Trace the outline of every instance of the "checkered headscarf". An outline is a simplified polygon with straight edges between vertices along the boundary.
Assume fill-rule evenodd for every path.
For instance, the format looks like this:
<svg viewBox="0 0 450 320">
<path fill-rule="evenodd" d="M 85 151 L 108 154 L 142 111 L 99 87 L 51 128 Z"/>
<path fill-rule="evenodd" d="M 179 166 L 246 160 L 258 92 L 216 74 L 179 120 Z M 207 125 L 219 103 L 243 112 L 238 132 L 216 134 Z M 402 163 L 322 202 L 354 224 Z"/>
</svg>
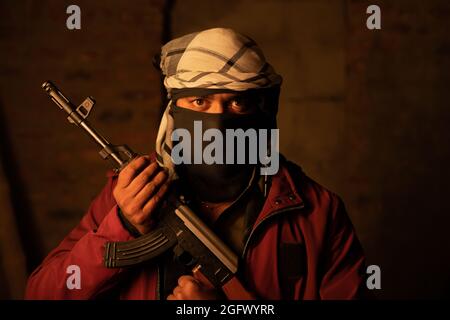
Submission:
<svg viewBox="0 0 450 320">
<path fill-rule="evenodd" d="M 220 28 L 214 28 L 203 31 L 186 35 L 171 41 L 162 47 L 160 67 L 165 77 L 164 82 L 170 101 L 162 117 L 157 137 L 156 145 L 157 161 L 161 166 L 168 168 L 171 178 L 175 177 L 174 167 L 170 156 L 172 147 L 171 135 L 174 127 L 174 122 L 170 112 L 171 105 L 180 97 L 180 93 L 195 90 L 240 91 L 255 89 L 270 88 L 280 86 L 282 79 L 265 59 L 261 50 L 253 40 L 230 29 Z"/>
</svg>

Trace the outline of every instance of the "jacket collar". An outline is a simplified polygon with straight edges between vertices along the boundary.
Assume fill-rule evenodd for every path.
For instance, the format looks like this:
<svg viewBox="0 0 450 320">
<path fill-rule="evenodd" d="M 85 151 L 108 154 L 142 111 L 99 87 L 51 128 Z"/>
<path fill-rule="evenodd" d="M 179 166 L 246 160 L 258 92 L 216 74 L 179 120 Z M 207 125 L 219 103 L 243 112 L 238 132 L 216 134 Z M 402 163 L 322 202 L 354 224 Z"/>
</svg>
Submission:
<svg viewBox="0 0 450 320">
<path fill-rule="evenodd" d="M 300 193 L 300 189 L 298 185 L 300 181 L 296 181 L 300 179 L 303 180 L 305 177 L 300 168 L 293 168 L 293 165 L 288 162 L 284 157 L 280 156 L 280 167 L 277 174 L 271 177 L 271 183 L 268 195 L 261 211 L 255 223 L 255 225 L 267 217 L 280 211 L 287 209 L 304 206 L 304 202 Z"/>
</svg>

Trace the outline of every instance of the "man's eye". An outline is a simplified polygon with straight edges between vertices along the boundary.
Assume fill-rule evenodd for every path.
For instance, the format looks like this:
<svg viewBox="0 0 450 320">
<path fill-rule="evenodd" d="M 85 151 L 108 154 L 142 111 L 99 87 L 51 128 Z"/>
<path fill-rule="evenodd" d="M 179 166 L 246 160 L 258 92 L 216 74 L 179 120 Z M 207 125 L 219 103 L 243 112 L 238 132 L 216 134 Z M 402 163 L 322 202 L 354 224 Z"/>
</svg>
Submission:
<svg viewBox="0 0 450 320">
<path fill-rule="evenodd" d="M 193 104 L 196 106 L 200 106 L 198 107 L 204 106 L 205 102 L 205 100 L 200 98 L 193 100 Z"/>
<path fill-rule="evenodd" d="M 239 100 L 235 100 L 237 99 L 233 100 L 232 99 L 231 104 L 235 106 L 239 106 L 241 103 L 241 101 Z"/>
<path fill-rule="evenodd" d="M 230 102 L 230 107 L 234 110 L 240 112 L 246 112 L 250 111 L 249 104 L 245 101 L 241 99 L 235 99 Z"/>
<path fill-rule="evenodd" d="M 244 106 L 244 105 L 241 100 L 240 100 L 234 99 L 236 100 L 232 100 L 231 103 L 231 107 L 236 108 L 243 108 Z"/>
</svg>

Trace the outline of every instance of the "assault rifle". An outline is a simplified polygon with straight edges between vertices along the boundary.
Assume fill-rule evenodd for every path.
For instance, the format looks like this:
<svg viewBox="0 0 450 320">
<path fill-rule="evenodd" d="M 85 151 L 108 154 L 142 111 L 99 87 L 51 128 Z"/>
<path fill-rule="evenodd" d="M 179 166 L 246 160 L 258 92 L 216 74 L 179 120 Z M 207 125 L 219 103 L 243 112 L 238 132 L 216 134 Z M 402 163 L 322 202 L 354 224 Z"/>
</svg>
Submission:
<svg viewBox="0 0 450 320">
<path fill-rule="evenodd" d="M 187 205 L 182 195 L 177 196 L 171 193 L 166 201 L 170 209 L 159 216 L 158 223 L 154 230 L 149 233 L 127 242 L 107 242 L 105 248 L 104 263 L 107 268 L 127 267 L 143 263 L 157 258 L 167 251 L 173 249 L 174 254 L 179 262 L 191 267 L 194 277 L 208 287 L 221 288 L 228 299 L 233 300 L 254 300 L 254 296 L 246 290 L 236 276 L 238 268 L 238 257 Z M 109 142 L 90 125 L 87 119 L 96 101 L 91 97 L 86 98 L 78 107 L 71 103 L 53 83 L 48 81 L 43 83 L 42 87 L 55 103 L 68 114 L 67 118 L 69 122 L 78 126 L 101 147 L 100 154 L 103 159 L 111 159 L 115 165 L 115 170 L 118 174 L 131 160 L 139 156 L 126 145 L 114 145 Z"/>
</svg>

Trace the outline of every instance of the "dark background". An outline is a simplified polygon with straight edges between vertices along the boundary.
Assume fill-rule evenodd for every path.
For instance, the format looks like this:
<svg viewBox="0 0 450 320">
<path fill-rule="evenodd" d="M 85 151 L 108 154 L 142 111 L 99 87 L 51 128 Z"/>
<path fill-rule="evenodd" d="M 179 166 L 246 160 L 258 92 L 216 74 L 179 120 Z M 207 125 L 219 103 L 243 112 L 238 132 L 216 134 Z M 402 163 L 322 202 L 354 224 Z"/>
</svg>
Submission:
<svg viewBox="0 0 450 320">
<path fill-rule="evenodd" d="M 231 27 L 254 38 L 284 80 L 281 97 L 279 119 L 281 150 L 287 157 L 301 165 L 306 173 L 341 196 L 344 200 L 367 255 L 368 263 L 380 265 L 382 273 L 382 288 L 377 294 L 381 299 L 440 298 L 450 296 L 449 195 L 449 129 L 450 112 L 448 104 L 450 39 L 449 32 L 450 2 L 446 0 L 425 1 L 421 0 L 370 1 L 347 0 L 177 1 L 149 0 L 115 1 L 0 0 L 0 298 L 22 298 L 27 275 L 41 260 L 79 221 L 90 202 L 105 183 L 106 164 L 99 157 L 93 144 L 78 130 L 66 122 L 64 114 L 49 100 L 40 88 L 42 82 L 51 78 L 76 104 L 92 94 L 98 102 L 90 120 L 113 142 L 128 144 L 142 154 L 153 150 L 162 104 L 159 73 L 152 67 L 152 58 L 163 43 L 176 36 L 216 26 Z M 374 31 L 366 29 L 366 8 L 371 4 L 380 5 L 382 13 L 382 29 Z M 66 28 L 66 7 L 74 3 L 81 7 L 81 30 L 71 31 Z"/>
</svg>

